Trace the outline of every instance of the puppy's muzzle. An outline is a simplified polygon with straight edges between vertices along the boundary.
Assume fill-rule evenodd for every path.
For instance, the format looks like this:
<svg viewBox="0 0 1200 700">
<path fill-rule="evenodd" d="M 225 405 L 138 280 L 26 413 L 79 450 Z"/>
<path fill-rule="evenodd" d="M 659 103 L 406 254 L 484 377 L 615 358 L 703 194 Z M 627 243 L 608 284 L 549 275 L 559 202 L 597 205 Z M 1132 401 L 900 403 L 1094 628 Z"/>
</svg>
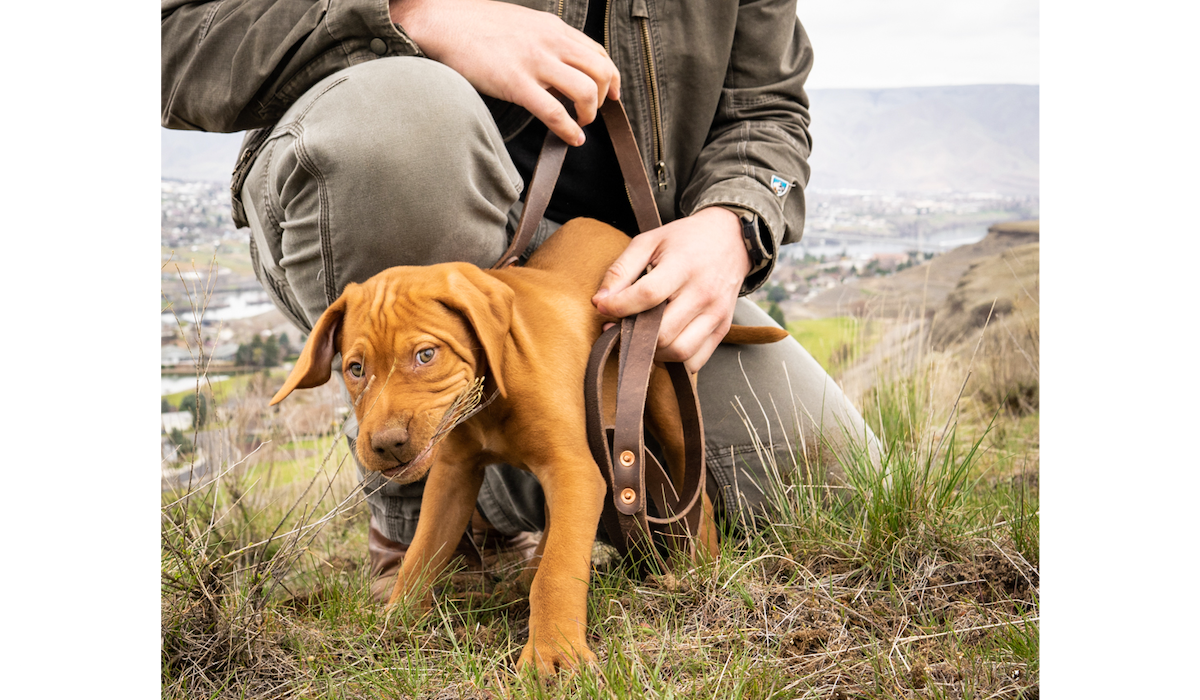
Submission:
<svg viewBox="0 0 1200 700">
<path fill-rule="evenodd" d="M 394 426 L 372 433 L 370 441 L 372 451 L 381 458 L 393 460 L 402 464 L 410 461 L 400 457 L 404 452 L 409 440 L 409 435 L 407 429 L 398 426 Z"/>
</svg>

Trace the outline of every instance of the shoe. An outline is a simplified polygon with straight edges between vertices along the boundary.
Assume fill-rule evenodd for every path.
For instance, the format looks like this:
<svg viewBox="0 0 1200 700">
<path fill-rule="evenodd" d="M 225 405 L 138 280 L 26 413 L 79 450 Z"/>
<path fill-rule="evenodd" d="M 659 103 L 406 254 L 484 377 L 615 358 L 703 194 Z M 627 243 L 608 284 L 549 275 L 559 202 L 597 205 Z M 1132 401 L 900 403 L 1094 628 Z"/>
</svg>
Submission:
<svg viewBox="0 0 1200 700">
<path fill-rule="evenodd" d="M 372 516 L 369 527 L 367 544 L 371 579 L 371 596 L 376 603 L 386 603 L 390 597 L 394 587 L 397 574 L 404 555 L 407 551 L 408 545 L 388 539 L 377 526 L 375 518 Z"/>
<path fill-rule="evenodd" d="M 466 532 L 455 550 L 454 556 L 463 558 L 468 573 L 478 573 L 492 569 L 500 562 L 513 560 L 522 565 L 532 560 L 540 541 L 541 533 L 521 532 L 509 537 L 497 530 L 476 510 L 472 517 L 468 536 Z M 375 602 L 386 603 L 392 594 L 399 569 L 409 545 L 386 538 L 372 516 L 369 526 L 367 544 L 371 579 L 371 596 Z"/>
<path fill-rule="evenodd" d="M 518 564 L 522 566 L 532 560 L 542 536 L 542 532 L 520 532 L 510 536 L 504 534 L 492 526 L 476 508 L 470 523 L 471 539 L 477 552 L 481 570 L 495 570 L 498 565 Z"/>
</svg>

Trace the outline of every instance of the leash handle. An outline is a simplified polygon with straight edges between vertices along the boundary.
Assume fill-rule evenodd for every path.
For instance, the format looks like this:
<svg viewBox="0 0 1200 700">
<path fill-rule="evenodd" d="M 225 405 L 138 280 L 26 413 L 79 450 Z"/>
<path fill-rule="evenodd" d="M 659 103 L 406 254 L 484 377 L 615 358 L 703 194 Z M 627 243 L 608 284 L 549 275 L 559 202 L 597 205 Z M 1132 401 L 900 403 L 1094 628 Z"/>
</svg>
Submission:
<svg viewBox="0 0 1200 700">
<path fill-rule="evenodd" d="M 645 168 L 626 111 L 619 100 L 606 100 L 599 110 L 608 131 L 640 233 L 662 226 L 661 220 Z M 516 263 L 527 248 L 548 206 L 565 158 L 568 146 L 552 131 L 548 130 L 531 178 L 524 208 L 512 241 L 507 249 L 490 269 L 501 269 Z M 569 101 L 562 99 L 563 103 L 572 117 L 576 115 Z"/>
<path fill-rule="evenodd" d="M 668 548 L 694 557 L 701 516 L 700 500 L 706 481 L 703 431 L 699 403 L 691 378 L 682 363 L 666 363 L 680 410 L 684 441 L 684 483 L 678 487 L 644 444 L 643 415 L 658 326 L 663 306 L 627 318 L 601 335 L 590 354 L 584 387 L 589 447 L 609 488 L 601 519 L 611 540 L 623 556 L 636 549 L 666 568 L 654 542 L 653 532 L 661 533 Z M 615 426 L 603 424 L 604 387 L 603 369 L 619 343 L 621 347 Z M 649 502 L 662 517 L 649 516 Z"/>
<path fill-rule="evenodd" d="M 516 263 L 529 244 L 542 218 L 550 200 L 565 158 L 567 146 L 554 132 L 548 130 L 531 179 L 525 205 L 514 237 L 508 248 L 491 269 L 502 269 Z"/>
</svg>

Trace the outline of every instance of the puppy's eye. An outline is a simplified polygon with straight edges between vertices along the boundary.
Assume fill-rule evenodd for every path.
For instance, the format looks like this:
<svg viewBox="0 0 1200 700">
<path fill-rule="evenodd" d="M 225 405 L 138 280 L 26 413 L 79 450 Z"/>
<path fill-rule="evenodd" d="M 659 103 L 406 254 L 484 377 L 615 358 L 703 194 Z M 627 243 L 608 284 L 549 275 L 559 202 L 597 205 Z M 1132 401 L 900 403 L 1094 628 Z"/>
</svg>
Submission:
<svg viewBox="0 0 1200 700">
<path fill-rule="evenodd" d="M 422 365 L 427 364 L 432 360 L 435 354 L 435 348 L 427 348 L 417 353 L 416 357 L 418 363 Z"/>
<path fill-rule="evenodd" d="M 349 372 L 355 377 L 360 379 L 363 375 L 363 364 L 356 362 L 354 362 L 349 365 Z"/>
</svg>

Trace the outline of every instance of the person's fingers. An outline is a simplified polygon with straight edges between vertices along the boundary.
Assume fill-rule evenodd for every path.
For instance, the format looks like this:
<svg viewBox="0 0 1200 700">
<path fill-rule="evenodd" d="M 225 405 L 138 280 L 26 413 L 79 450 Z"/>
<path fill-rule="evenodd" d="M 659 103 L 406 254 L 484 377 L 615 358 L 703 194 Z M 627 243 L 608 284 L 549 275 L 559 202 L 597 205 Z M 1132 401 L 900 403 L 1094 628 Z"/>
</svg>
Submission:
<svg viewBox="0 0 1200 700">
<path fill-rule="evenodd" d="M 607 300 L 613 295 L 621 293 L 634 283 L 651 262 L 657 251 L 657 239 L 650 232 L 633 238 L 628 246 L 606 271 L 592 302 L 602 314 L 614 316 Z"/>
<path fill-rule="evenodd" d="M 583 72 L 593 81 L 597 95 L 597 108 L 607 99 L 619 99 L 620 83 L 619 72 L 603 47 L 585 36 L 588 43 L 583 46 L 576 46 L 576 51 L 564 56 L 564 61 L 569 65 Z M 580 122 L 586 124 L 591 122 Z"/>
<path fill-rule="evenodd" d="M 684 277 L 683 282 L 690 282 L 670 296 L 671 301 L 664 314 L 658 337 L 658 345 L 660 349 L 670 346 L 703 315 L 714 320 L 705 326 L 709 333 L 713 331 L 723 315 L 722 300 L 709 285 L 698 284 Z M 688 344 L 689 354 L 679 355 L 679 360 L 686 359 L 698 344 L 694 340 Z"/>
<path fill-rule="evenodd" d="M 544 72 L 541 78 L 547 86 L 555 89 L 574 104 L 577 124 L 583 126 L 594 121 L 602 95 L 598 95 L 596 83 L 591 76 L 572 66 L 563 63 L 544 67 Z"/>
<path fill-rule="evenodd" d="M 717 343 L 711 343 L 715 347 L 728 329 L 723 327 L 723 320 L 722 316 L 709 310 L 698 314 L 684 312 L 688 317 L 682 330 L 667 339 L 660 333 L 656 358 L 662 361 L 673 361 L 678 362 L 690 360 L 709 344 L 710 339 L 715 335 Z M 665 324 L 676 303 L 678 299 L 667 304 L 664 320 Z"/>
<path fill-rule="evenodd" d="M 689 373 L 697 374 L 707 362 L 725 335 L 721 334 L 714 334 L 701 345 L 700 349 L 684 362 L 685 367 Z"/>
<path fill-rule="evenodd" d="M 675 267 L 669 268 L 655 268 L 626 287 L 603 297 L 596 307 L 601 313 L 617 317 L 625 317 L 648 310 L 667 300 L 680 289 L 685 280 L 684 271 Z"/>
<path fill-rule="evenodd" d="M 694 373 L 702 368 L 726 334 L 719 327 L 721 321 L 708 314 L 696 318 L 694 323 L 690 326 L 669 346 L 665 348 L 660 347 L 656 352 L 655 360 L 661 362 L 683 362 L 689 372 Z M 715 325 L 719 326 L 714 330 L 708 330 Z"/>
<path fill-rule="evenodd" d="M 516 92 L 511 101 L 522 106 L 526 109 L 569 145 L 578 146 L 584 142 L 584 134 L 578 123 L 571 117 L 562 103 L 545 89 L 531 82 Z"/>
</svg>

